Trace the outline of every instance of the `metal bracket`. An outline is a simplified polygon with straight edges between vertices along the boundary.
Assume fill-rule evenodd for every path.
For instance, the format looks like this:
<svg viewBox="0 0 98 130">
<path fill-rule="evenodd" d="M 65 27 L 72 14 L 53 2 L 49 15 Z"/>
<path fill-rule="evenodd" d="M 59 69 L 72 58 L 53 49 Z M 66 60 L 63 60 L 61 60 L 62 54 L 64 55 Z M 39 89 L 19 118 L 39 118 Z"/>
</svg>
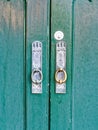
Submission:
<svg viewBox="0 0 98 130">
<path fill-rule="evenodd" d="M 66 93 L 66 81 L 67 77 L 66 70 L 66 45 L 64 41 L 59 41 L 56 45 L 56 71 L 55 75 L 56 85 L 56 93 Z"/>
<path fill-rule="evenodd" d="M 32 93 L 42 93 L 42 81 L 43 77 L 42 70 L 42 43 L 39 41 L 34 41 L 32 44 L 32 72 L 31 76 L 32 82 Z"/>
</svg>

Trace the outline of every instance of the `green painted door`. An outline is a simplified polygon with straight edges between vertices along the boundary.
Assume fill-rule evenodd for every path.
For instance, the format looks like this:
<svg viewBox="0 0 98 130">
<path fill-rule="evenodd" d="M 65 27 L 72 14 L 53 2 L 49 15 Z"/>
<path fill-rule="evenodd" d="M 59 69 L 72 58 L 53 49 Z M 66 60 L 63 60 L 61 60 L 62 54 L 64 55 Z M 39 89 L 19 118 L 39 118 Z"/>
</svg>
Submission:
<svg viewBox="0 0 98 130">
<path fill-rule="evenodd" d="M 98 8 L 98 0 L 33 0 L 1 0 L 0 3 L 0 130 L 98 130 L 98 88 L 98 79 L 97 81 L 98 73 Z M 62 31 L 64 35 L 63 41 L 66 43 L 66 70 L 67 74 L 66 89 L 66 93 L 61 94 L 56 92 L 56 83 L 55 79 L 56 65 L 56 45 L 59 41 L 54 37 L 55 31 Z M 39 41 L 42 43 L 42 71 L 43 75 L 42 86 L 42 94 L 36 94 L 32 93 L 32 83 L 31 79 L 32 67 L 32 42 Z"/>
<path fill-rule="evenodd" d="M 23 0 L 13 0 L 9 1 L 5 0 L 0 0 L 0 130 L 23 130 L 25 126 L 25 94 L 24 96 L 25 90 L 25 74 L 24 67 L 25 69 L 24 54 L 24 9 L 24 4 Z"/>
<path fill-rule="evenodd" d="M 98 27 L 98 0 L 76 0 L 74 3 L 74 10 L 73 31 L 73 67 L 72 90 L 72 126 L 73 130 L 97 130 L 98 128 L 98 100 L 97 102 L 98 96 L 98 79 L 97 81 L 98 73 Z"/>
</svg>

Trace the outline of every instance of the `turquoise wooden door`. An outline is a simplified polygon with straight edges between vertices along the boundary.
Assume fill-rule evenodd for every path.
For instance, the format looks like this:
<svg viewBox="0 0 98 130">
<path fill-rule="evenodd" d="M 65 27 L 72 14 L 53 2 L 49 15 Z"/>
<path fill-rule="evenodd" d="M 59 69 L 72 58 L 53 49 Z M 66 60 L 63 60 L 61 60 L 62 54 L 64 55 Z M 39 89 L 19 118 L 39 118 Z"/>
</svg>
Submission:
<svg viewBox="0 0 98 130">
<path fill-rule="evenodd" d="M 13 0 L 9 1 L 5 0 L 0 0 L 0 130 L 23 130 L 25 127 L 25 94 L 24 96 L 25 90 L 25 74 L 24 67 L 25 69 L 24 54 L 24 9 L 24 4 L 23 0 Z"/>
<path fill-rule="evenodd" d="M 98 79 L 97 81 L 98 73 L 98 31 L 98 0 L 60 0 L 2 0 L 0 2 L 0 130 L 97 130 L 98 128 L 97 121 L 98 123 Z M 56 45 L 59 41 L 54 37 L 55 31 L 62 31 L 64 35 L 63 41 L 66 43 L 66 70 L 67 74 L 66 89 L 66 93 L 62 94 L 55 92 L 56 88 L 55 71 L 56 73 Z M 32 93 L 32 83 L 31 79 L 32 67 L 32 42 L 37 41 L 42 42 L 42 71 L 43 75 L 42 86 L 42 94 L 36 94 Z"/>
<path fill-rule="evenodd" d="M 73 35 L 73 66 L 72 91 L 72 126 L 73 130 L 97 130 L 98 128 L 97 121 L 98 123 L 98 100 L 97 102 L 98 94 L 98 79 L 97 81 L 98 73 L 98 60 L 97 62 L 98 56 L 98 10 L 98 2 L 97 0 L 87 1 L 82 0 L 80 1 L 78 0 L 74 2 L 74 17 L 73 26 L 74 30 Z"/>
<path fill-rule="evenodd" d="M 97 130 L 98 128 L 97 121 L 98 123 L 98 100 L 97 102 L 98 94 L 98 79 L 97 81 L 98 73 L 98 36 L 98 10 L 97 5 L 98 7 L 98 2 L 97 0 L 93 1 L 87 0 L 72 0 L 74 1 L 68 0 L 70 1 L 64 0 L 59 1 L 57 0 L 53 0 L 51 10 L 52 8 L 51 15 L 51 63 L 50 96 L 50 129 L 53 130 Z M 55 50 L 55 46 L 57 42 L 54 38 L 54 32 L 56 31 L 59 30 L 63 31 L 65 36 L 63 40 L 66 42 L 67 46 L 67 51 L 66 49 L 67 55 L 67 73 L 68 77 L 66 83 L 66 94 L 56 94 L 54 90 L 55 90 L 55 82 L 54 78 L 55 68 L 55 59 L 56 55 Z"/>
</svg>

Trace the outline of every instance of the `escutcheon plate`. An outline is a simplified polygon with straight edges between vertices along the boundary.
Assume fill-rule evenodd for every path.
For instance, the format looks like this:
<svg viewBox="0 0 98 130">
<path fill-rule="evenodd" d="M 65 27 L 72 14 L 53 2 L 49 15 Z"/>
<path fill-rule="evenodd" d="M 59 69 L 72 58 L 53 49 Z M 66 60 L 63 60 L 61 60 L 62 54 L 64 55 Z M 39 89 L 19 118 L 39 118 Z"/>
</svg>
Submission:
<svg viewBox="0 0 98 130">
<path fill-rule="evenodd" d="M 42 93 L 42 76 L 43 78 L 42 73 L 42 43 L 39 41 L 34 41 L 32 44 L 32 72 L 31 76 L 32 82 L 32 93 Z"/>
<path fill-rule="evenodd" d="M 66 45 L 64 41 L 59 41 L 56 45 L 56 70 L 60 70 L 58 69 L 62 70 L 62 72 L 60 71 L 57 76 L 59 77 L 57 77 L 59 80 L 58 81 L 62 81 L 65 79 L 63 78 L 67 78 L 67 74 L 66 77 L 63 76 L 65 76 L 63 72 L 63 70 L 66 74 Z M 57 81 L 56 79 L 56 82 L 56 93 L 66 93 L 66 82 L 58 83 Z M 56 78 L 55 76 L 55 80 Z"/>
</svg>

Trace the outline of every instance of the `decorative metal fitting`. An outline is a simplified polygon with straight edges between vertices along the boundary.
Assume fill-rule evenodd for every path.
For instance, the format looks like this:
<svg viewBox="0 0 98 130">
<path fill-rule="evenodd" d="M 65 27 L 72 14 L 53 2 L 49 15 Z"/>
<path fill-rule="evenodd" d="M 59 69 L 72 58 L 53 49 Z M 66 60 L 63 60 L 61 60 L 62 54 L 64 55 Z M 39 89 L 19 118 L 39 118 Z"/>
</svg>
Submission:
<svg viewBox="0 0 98 130">
<path fill-rule="evenodd" d="M 55 79 L 57 83 L 61 84 L 65 82 L 66 82 L 67 78 L 67 74 L 65 70 L 61 68 L 57 69 L 57 70 L 55 74 Z"/>
<path fill-rule="evenodd" d="M 42 72 L 38 69 L 34 69 L 32 72 L 31 76 L 32 82 L 36 84 L 40 84 L 42 82 L 43 76 Z"/>
<path fill-rule="evenodd" d="M 64 37 L 64 33 L 61 31 L 56 31 L 54 34 L 54 38 L 57 40 L 62 40 Z"/>
</svg>

